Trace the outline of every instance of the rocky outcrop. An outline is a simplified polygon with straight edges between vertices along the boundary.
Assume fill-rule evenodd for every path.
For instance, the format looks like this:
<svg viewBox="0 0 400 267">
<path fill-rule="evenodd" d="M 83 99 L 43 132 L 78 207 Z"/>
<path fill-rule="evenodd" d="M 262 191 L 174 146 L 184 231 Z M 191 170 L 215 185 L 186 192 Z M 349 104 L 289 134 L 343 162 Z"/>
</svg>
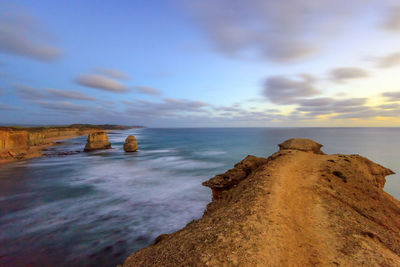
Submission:
<svg viewBox="0 0 400 267">
<path fill-rule="evenodd" d="M 280 149 L 280 151 L 285 150 L 296 150 L 308 152 L 312 152 L 318 154 L 322 154 L 324 153 L 320 150 L 323 145 L 320 144 L 312 140 L 308 139 L 293 138 L 293 139 L 286 140 L 286 141 L 278 145 Z"/>
<path fill-rule="evenodd" d="M 85 146 L 84 151 L 91 151 L 96 150 L 107 149 L 111 148 L 111 144 L 108 140 L 108 138 L 105 132 L 106 131 L 96 131 L 98 132 L 91 133 L 88 135 L 87 142 Z"/>
<path fill-rule="evenodd" d="M 220 199 L 224 192 L 225 192 L 233 187 L 237 186 L 242 180 L 246 178 L 252 173 L 260 166 L 264 164 L 268 161 L 267 159 L 253 156 L 250 155 L 235 165 L 233 169 L 227 171 L 226 173 L 217 175 L 213 178 L 203 183 L 203 185 L 212 188 L 212 194 L 213 200 Z"/>
<path fill-rule="evenodd" d="M 133 152 L 137 151 L 138 147 L 136 137 L 132 135 L 131 135 L 126 138 L 125 143 L 123 147 L 124 151 L 129 152 Z"/>
<path fill-rule="evenodd" d="M 124 266 L 328 266 L 400 266 L 400 202 L 382 190 L 387 176 L 394 173 L 390 170 L 358 155 L 325 155 L 320 150 L 321 145 L 314 142 L 294 139 L 280 144 L 280 151 L 266 159 L 249 156 L 225 173 L 216 176 L 203 184 L 213 189 L 213 200 L 207 206 L 202 218 L 189 223 L 186 227 L 174 233 L 160 236 L 153 244 L 134 253 L 126 259 Z"/>
</svg>

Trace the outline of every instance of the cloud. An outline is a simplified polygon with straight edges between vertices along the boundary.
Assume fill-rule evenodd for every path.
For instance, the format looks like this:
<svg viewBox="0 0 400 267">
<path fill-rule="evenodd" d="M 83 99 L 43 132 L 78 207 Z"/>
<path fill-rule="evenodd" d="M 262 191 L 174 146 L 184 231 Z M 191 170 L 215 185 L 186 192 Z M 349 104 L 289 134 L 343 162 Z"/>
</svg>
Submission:
<svg viewBox="0 0 400 267">
<path fill-rule="evenodd" d="M 382 68 L 389 68 L 394 67 L 400 65 L 400 53 L 396 52 L 398 53 L 392 53 L 386 56 L 376 59 L 376 61 L 377 67 Z"/>
<path fill-rule="evenodd" d="M 0 52 L 17 55 L 41 61 L 47 62 L 59 59 L 62 53 L 60 49 L 48 43 L 52 39 L 45 30 L 42 24 L 28 14 L 20 12 L 6 4 L 0 4 L 0 9 L 4 9 L 0 13 Z"/>
<path fill-rule="evenodd" d="M 387 117 L 385 118 L 398 117 L 400 114 L 400 110 L 399 106 L 391 105 L 367 106 L 366 104 L 368 99 L 364 98 L 358 98 L 338 99 L 326 97 L 320 97 L 322 98 L 306 99 L 300 100 L 296 109 L 291 116 L 290 119 L 301 120 L 314 120 L 320 115 L 328 116 L 330 120 L 335 119 L 369 119 L 379 117 Z"/>
<path fill-rule="evenodd" d="M 344 67 L 340 68 L 336 68 L 331 70 L 330 73 L 331 78 L 334 82 L 338 82 L 338 83 L 346 81 L 350 79 L 355 79 L 367 77 L 369 76 L 369 73 L 363 69 L 354 67 Z"/>
<path fill-rule="evenodd" d="M 163 93 L 157 89 L 152 87 L 144 86 L 135 86 L 135 89 L 139 92 L 144 94 L 153 95 L 160 95 Z"/>
<path fill-rule="evenodd" d="M 19 110 L 19 108 L 12 106 L 0 103 L 0 110 L 7 111 Z"/>
<path fill-rule="evenodd" d="M 83 100 L 92 101 L 96 100 L 96 99 L 85 94 L 75 91 L 64 90 L 56 89 L 50 88 L 52 89 L 36 89 L 28 86 L 22 85 L 16 85 L 14 88 L 19 96 L 20 97 L 26 100 L 33 101 L 42 101 L 48 99 L 66 99 Z"/>
<path fill-rule="evenodd" d="M 57 97 L 71 99 L 80 100 L 84 100 L 93 101 L 97 99 L 82 93 L 75 91 L 71 91 L 55 89 L 47 89 L 46 91 L 52 96 Z"/>
<path fill-rule="evenodd" d="M 134 116 L 147 117 L 154 117 L 158 118 L 163 117 L 181 117 L 185 115 L 192 114 L 203 114 L 208 113 L 207 107 L 210 107 L 210 105 L 204 102 L 198 101 L 193 101 L 185 99 L 166 98 L 156 102 L 151 101 L 139 100 L 135 102 L 123 101 L 123 103 L 127 106 L 128 112 Z"/>
<path fill-rule="evenodd" d="M 217 106 L 212 108 L 215 109 L 213 110 L 220 112 L 231 113 L 229 114 L 234 113 L 239 113 L 243 111 L 243 109 L 239 107 L 229 106 Z"/>
<path fill-rule="evenodd" d="M 96 71 L 101 74 L 109 77 L 115 79 L 125 80 L 129 79 L 129 76 L 126 74 L 118 70 L 106 68 L 100 68 L 96 70 Z"/>
<path fill-rule="evenodd" d="M 307 115 L 317 116 L 321 115 L 341 113 L 360 112 L 369 108 L 364 106 L 367 101 L 367 98 L 360 98 L 338 99 L 326 97 L 319 97 L 321 98 L 305 99 L 299 100 L 297 104 L 300 106 L 295 110 L 308 113 Z"/>
<path fill-rule="evenodd" d="M 400 109 L 400 104 L 394 103 L 390 104 L 387 104 L 379 105 L 378 108 L 385 109 L 385 110 L 388 109 Z"/>
<path fill-rule="evenodd" d="M 382 96 L 387 98 L 389 101 L 393 102 L 400 101 L 400 91 L 396 92 L 388 92 L 382 93 Z"/>
<path fill-rule="evenodd" d="M 76 83 L 83 86 L 94 88 L 111 92 L 123 92 L 127 91 L 127 88 L 121 83 L 113 79 L 103 76 L 96 74 L 84 74 L 86 75 L 81 75 L 76 78 Z"/>
<path fill-rule="evenodd" d="M 392 110 L 386 110 L 371 108 L 367 109 L 365 109 L 355 112 L 340 114 L 335 116 L 334 118 L 337 119 L 369 119 L 379 117 L 392 118 L 399 117 L 400 113 L 400 109 Z"/>
<path fill-rule="evenodd" d="M 272 103 L 279 104 L 283 104 L 283 105 L 296 103 L 298 99 L 306 97 L 314 96 L 320 93 L 314 86 L 315 79 L 313 76 L 306 74 L 301 74 L 297 80 L 288 78 L 284 76 L 272 76 L 267 79 L 264 86 L 263 95 L 269 99 Z"/>
<path fill-rule="evenodd" d="M 37 101 L 36 104 L 46 109 L 58 111 L 67 112 L 80 112 L 89 110 L 89 107 L 81 105 L 66 101 L 57 101 L 51 102 L 41 101 Z"/>
<path fill-rule="evenodd" d="M 24 85 L 16 85 L 14 88 L 17 92 L 20 97 L 27 100 L 41 100 L 47 98 L 48 96 L 45 91 L 41 91 Z"/>
<path fill-rule="evenodd" d="M 197 22 L 202 28 L 207 36 L 218 51 L 228 56 L 241 57 L 251 55 L 255 58 L 284 62 L 305 58 L 318 52 L 329 39 L 330 41 L 338 30 L 345 27 L 352 14 L 364 7 L 367 1 L 355 0 L 350 2 L 343 0 L 325 0 L 315 1 L 293 0 L 268 1 L 262 0 L 240 0 L 236 1 L 226 0 L 204 0 L 195 2 L 184 2 Z"/>
<path fill-rule="evenodd" d="M 400 32 L 400 5 L 393 7 L 390 7 L 388 15 L 385 20 L 383 24 L 383 28 L 389 31 L 398 32 Z"/>
<path fill-rule="evenodd" d="M 190 111 L 191 110 L 197 110 L 208 106 L 210 105 L 206 103 L 201 101 L 194 101 L 182 99 L 170 98 L 165 98 L 164 100 L 166 105 L 164 106 L 169 107 L 174 107 L 175 109 L 182 110 Z"/>
<path fill-rule="evenodd" d="M 169 98 L 165 98 L 160 101 L 145 101 L 141 100 L 133 101 L 121 101 L 126 107 L 125 113 L 138 124 L 151 125 L 155 125 L 167 127 L 171 125 L 178 126 L 209 126 L 211 125 L 219 127 L 224 126 L 243 126 L 256 125 L 263 122 L 267 122 L 277 120 L 283 120 L 284 116 L 277 113 L 277 110 L 252 111 L 245 108 L 241 108 L 237 105 L 227 106 L 216 106 L 200 101 L 196 101 L 184 99 Z"/>
</svg>

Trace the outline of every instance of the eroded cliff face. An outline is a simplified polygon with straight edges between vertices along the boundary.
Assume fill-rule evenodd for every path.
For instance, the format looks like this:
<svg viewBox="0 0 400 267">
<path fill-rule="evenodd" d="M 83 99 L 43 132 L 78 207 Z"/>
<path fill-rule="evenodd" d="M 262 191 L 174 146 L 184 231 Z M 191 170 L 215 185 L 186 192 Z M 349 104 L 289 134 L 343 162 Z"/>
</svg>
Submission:
<svg viewBox="0 0 400 267">
<path fill-rule="evenodd" d="M 27 132 L 25 131 L 4 131 L 0 130 L 0 159 L 3 158 L 20 158 L 25 156 L 27 152 L 28 148 L 28 139 L 29 137 Z"/>
<path fill-rule="evenodd" d="M 37 146 L 42 145 L 46 143 L 46 131 L 36 131 L 34 132 L 28 132 L 28 146 Z"/>
<path fill-rule="evenodd" d="M 394 172 L 359 155 L 326 155 L 320 150 L 321 145 L 310 140 L 294 139 L 280 144 L 280 151 L 266 159 L 252 156 L 247 157 L 226 173 L 217 176 L 204 183 L 213 190 L 213 200 L 208 205 L 202 217 L 175 233 L 162 235 L 151 245 L 134 253 L 125 261 L 124 266 L 400 266 L 400 202 L 383 191 L 386 176 Z"/>
<path fill-rule="evenodd" d="M 57 139 L 61 139 L 79 136 L 98 131 L 98 129 L 88 129 L 74 128 L 61 127 L 57 128 L 42 128 L 36 129 L 36 128 L 24 130 L 25 129 L 0 129 L 0 162 L 6 162 L 40 156 L 40 150 L 46 146 L 50 145 Z"/>
</svg>

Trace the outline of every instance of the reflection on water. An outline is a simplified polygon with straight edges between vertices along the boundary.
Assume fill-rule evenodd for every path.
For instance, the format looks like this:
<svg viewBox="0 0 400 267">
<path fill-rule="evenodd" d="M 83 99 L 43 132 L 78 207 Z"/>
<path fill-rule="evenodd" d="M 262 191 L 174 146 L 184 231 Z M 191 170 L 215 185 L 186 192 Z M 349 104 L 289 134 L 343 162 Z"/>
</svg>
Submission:
<svg viewBox="0 0 400 267">
<path fill-rule="evenodd" d="M 81 152 L 85 142 L 84 137 L 68 140 L 46 152 L 47 157 L 0 166 L 0 266 L 113 266 L 121 262 L 132 252 L 151 243 L 158 234 L 175 231 L 193 219 L 200 217 L 210 198 L 209 190 L 201 186 L 201 182 L 224 171 L 249 154 L 267 156 L 276 151 L 278 143 L 293 137 L 305 137 L 313 139 L 325 145 L 324 151 L 328 153 L 358 153 L 396 171 L 400 172 L 400 129 L 396 128 L 353 128 L 260 128 L 242 129 L 134 129 L 108 135 L 114 149 L 89 153 Z M 137 137 L 140 151 L 136 153 L 125 153 L 122 149 L 123 142 L 128 134 L 133 134 Z M 400 176 L 389 176 L 385 190 L 400 199 Z"/>
</svg>

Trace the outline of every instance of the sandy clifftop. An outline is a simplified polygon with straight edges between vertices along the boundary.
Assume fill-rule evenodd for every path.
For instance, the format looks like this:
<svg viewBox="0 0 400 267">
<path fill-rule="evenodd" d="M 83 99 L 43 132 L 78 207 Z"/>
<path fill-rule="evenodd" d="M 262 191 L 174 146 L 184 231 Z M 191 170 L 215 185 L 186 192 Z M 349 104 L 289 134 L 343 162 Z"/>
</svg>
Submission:
<svg viewBox="0 0 400 267">
<path fill-rule="evenodd" d="M 320 151 L 321 145 L 310 140 L 294 139 L 280 144 L 280 151 L 274 154 L 267 159 L 249 156 L 226 173 L 215 177 L 203 184 L 212 188 L 213 200 L 208 205 L 202 218 L 189 224 L 177 232 L 159 237 L 154 244 L 138 251 L 125 260 L 124 266 L 363 266 L 400 266 L 400 202 L 383 191 L 386 176 L 394 172 L 358 155 L 327 155 Z"/>
</svg>

